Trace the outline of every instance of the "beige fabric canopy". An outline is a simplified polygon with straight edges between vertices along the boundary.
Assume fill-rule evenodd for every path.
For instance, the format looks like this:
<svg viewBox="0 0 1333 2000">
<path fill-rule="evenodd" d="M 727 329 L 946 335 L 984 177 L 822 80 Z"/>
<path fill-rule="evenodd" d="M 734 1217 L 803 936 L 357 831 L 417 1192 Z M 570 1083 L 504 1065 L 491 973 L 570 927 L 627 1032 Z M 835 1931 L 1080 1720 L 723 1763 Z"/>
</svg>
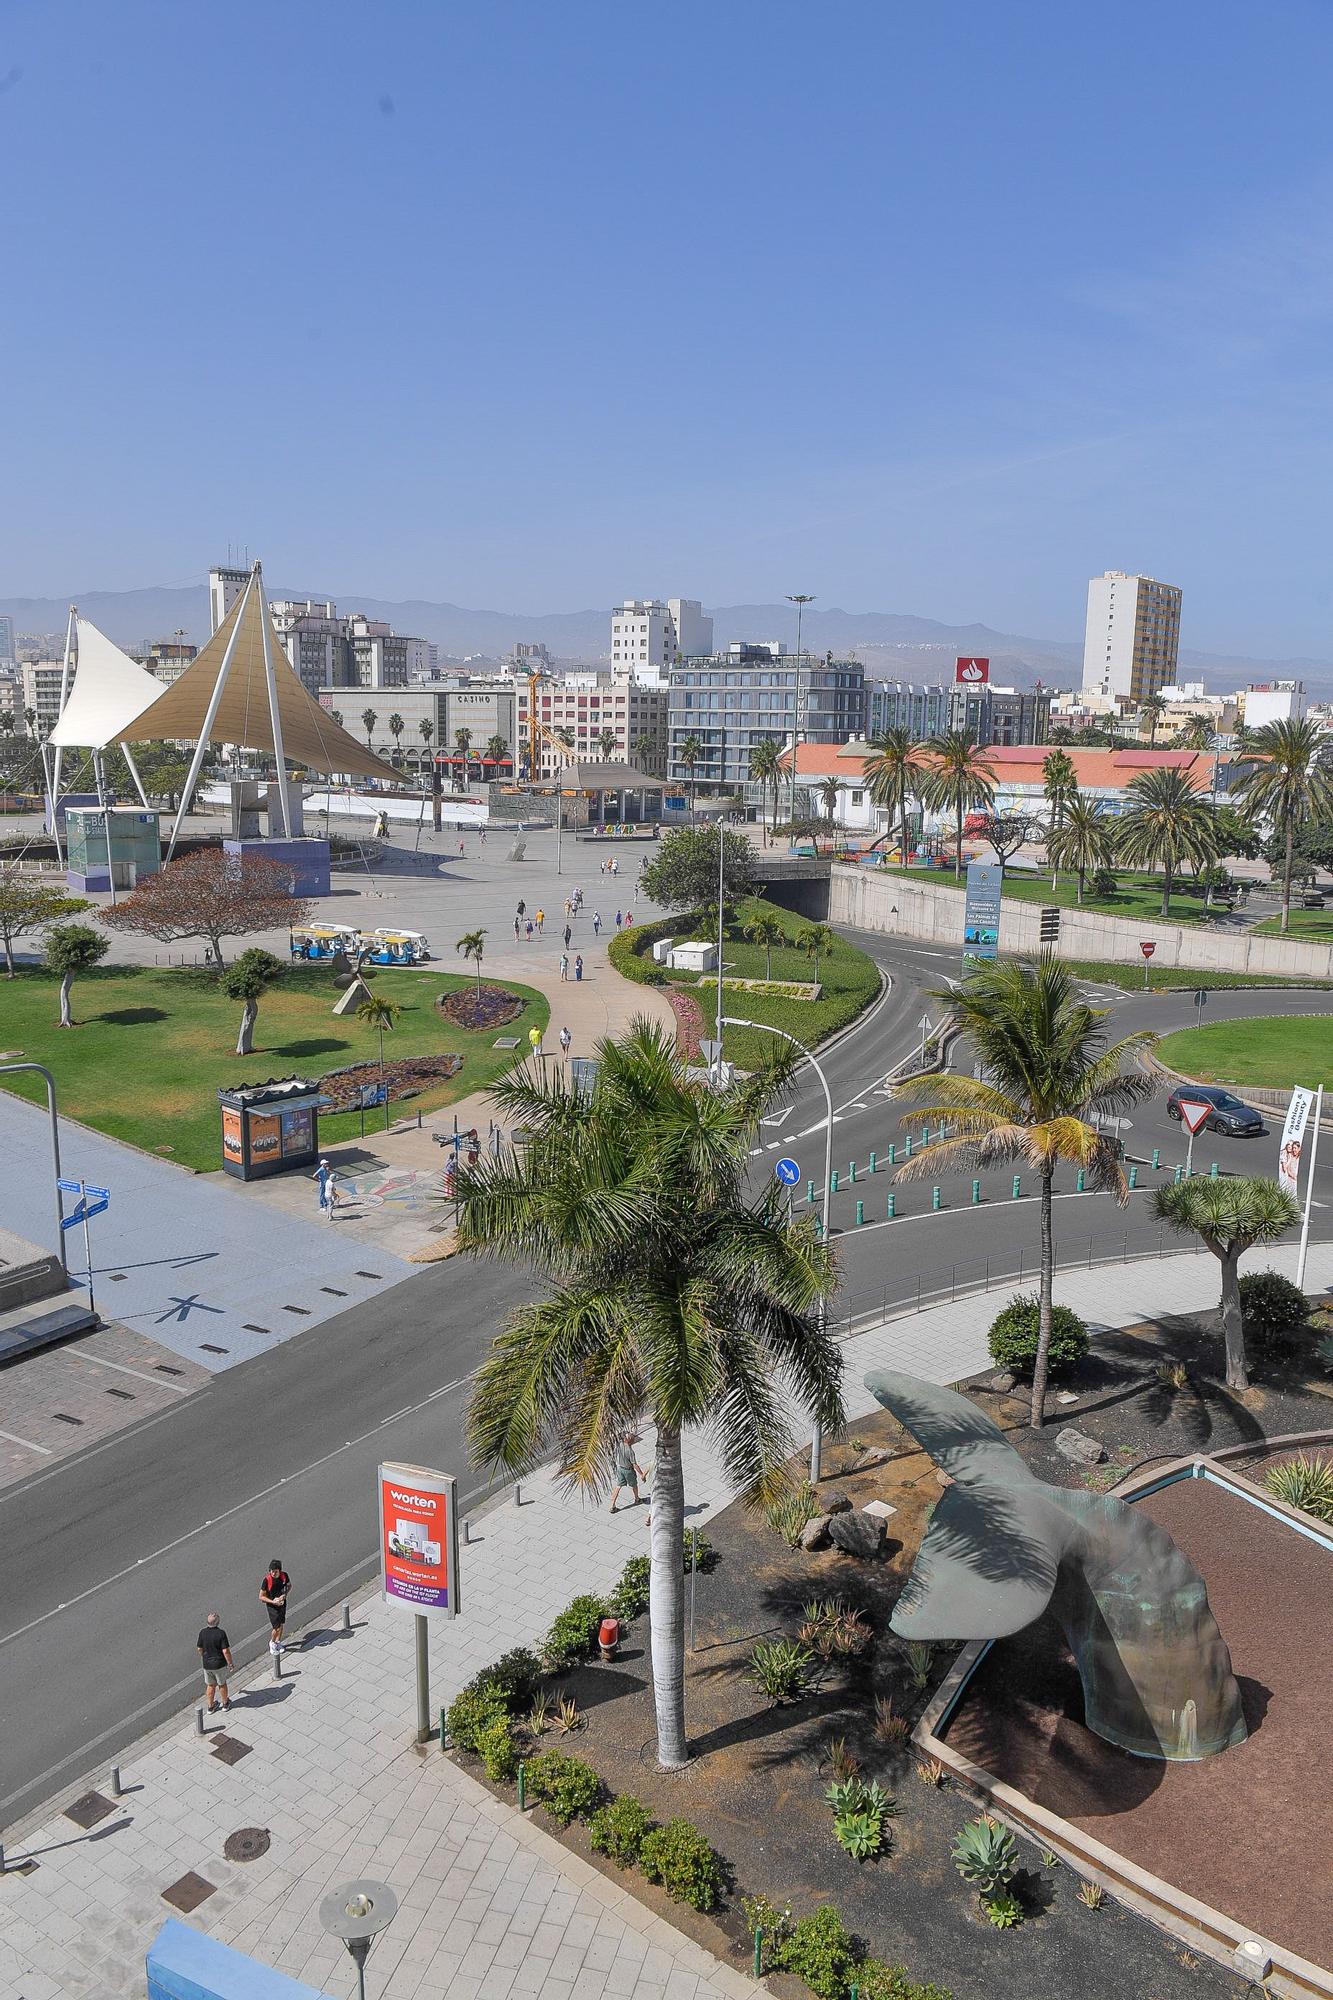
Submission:
<svg viewBox="0 0 1333 2000">
<path fill-rule="evenodd" d="M 266 633 L 285 759 L 327 774 L 347 772 L 398 784 L 399 774 L 341 727 L 311 696 L 294 670 L 269 622 L 258 573 L 209 642 L 173 684 L 111 740 L 119 744 L 161 739 L 230 742 L 248 749 L 276 752 L 265 658 Z M 219 675 L 226 662 L 226 675 L 218 692 Z M 215 691 L 219 695 L 210 720 Z"/>
</svg>

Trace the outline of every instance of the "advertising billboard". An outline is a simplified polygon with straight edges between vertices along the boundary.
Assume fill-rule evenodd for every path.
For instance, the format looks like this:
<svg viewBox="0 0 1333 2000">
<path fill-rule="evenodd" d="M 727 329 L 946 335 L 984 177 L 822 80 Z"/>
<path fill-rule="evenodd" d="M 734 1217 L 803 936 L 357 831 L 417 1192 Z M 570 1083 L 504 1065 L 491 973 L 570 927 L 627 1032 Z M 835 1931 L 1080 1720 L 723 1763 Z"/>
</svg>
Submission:
<svg viewBox="0 0 1333 2000">
<path fill-rule="evenodd" d="M 997 956 L 1000 920 L 1003 868 L 998 864 L 973 861 L 967 867 L 963 953 L 964 961 L 994 960 Z"/>
<path fill-rule="evenodd" d="M 416 1613 L 453 1617 L 459 1610 L 457 1531 L 454 1478 L 429 1469 L 401 1463 L 381 1464 L 378 1479 L 379 1538 L 382 1592 L 387 1602 Z"/>
<path fill-rule="evenodd" d="M 1280 1185 L 1292 1198 L 1297 1197 L 1305 1129 L 1314 1100 L 1314 1092 L 1305 1087 L 1294 1086 L 1291 1093 L 1280 1145 L 1278 1175 Z"/>
<path fill-rule="evenodd" d="M 955 666 L 955 681 L 957 685 L 978 686 L 988 684 L 990 662 L 988 657 L 957 656 Z"/>
</svg>

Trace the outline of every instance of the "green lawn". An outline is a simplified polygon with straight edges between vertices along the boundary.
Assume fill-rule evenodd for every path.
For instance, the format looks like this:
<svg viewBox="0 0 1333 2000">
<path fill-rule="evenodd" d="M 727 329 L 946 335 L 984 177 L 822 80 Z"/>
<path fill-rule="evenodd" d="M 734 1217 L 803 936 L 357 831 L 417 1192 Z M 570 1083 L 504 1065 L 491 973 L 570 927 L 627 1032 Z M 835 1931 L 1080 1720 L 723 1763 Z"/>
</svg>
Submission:
<svg viewBox="0 0 1333 2000">
<path fill-rule="evenodd" d="M 1239 971 L 1159 966 L 1154 959 L 1150 969 L 1149 984 L 1152 991 L 1173 989 L 1206 990 L 1271 988 L 1328 990 L 1333 987 L 1333 980 L 1265 975 Z M 1142 963 L 1066 960 L 1069 969 L 1081 978 L 1142 992 L 1144 986 Z"/>
<path fill-rule="evenodd" d="M 201 1171 L 220 1167 L 218 1085 L 296 1073 L 313 1077 L 378 1055 L 378 1035 L 355 1018 L 334 1018 L 332 1008 L 339 995 L 326 969 L 292 968 L 260 1004 L 252 1057 L 234 1055 L 241 1009 L 220 994 L 210 975 L 193 969 L 102 967 L 74 983 L 74 1030 L 58 1028 L 58 981 L 38 970 L 23 970 L 13 982 L 0 980 L 0 1041 L 7 1052 L 44 1063 L 55 1073 L 61 1111 L 115 1137 Z M 465 1060 L 456 1077 L 407 1101 L 402 1109 L 433 1109 L 468 1095 L 507 1068 L 517 1054 L 492 1048 L 497 1033 L 519 1036 L 524 1051 L 530 1026 L 546 1027 L 548 1003 L 530 987 L 512 987 L 527 1002 L 523 1014 L 503 1030 L 465 1031 L 444 1020 L 432 1005 L 437 994 L 473 983 L 464 975 L 430 971 L 384 970 L 375 979 L 374 992 L 403 1006 L 396 1027 L 385 1038 L 385 1056 L 458 1052 Z M 360 1132 L 360 1113 L 344 1113 L 321 1118 L 321 1139 L 346 1140 Z M 46 1101 L 40 1078 L 20 1077 L 8 1084 L 36 1103 Z"/>
<path fill-rule="evenodd" d="M 1117 892 L 1109 897 L 1094 897 L 1089 884 L 1081 906 L 1084 910 L 1120 916 L 1161 921 L 1162 878 L 1158 875 L 1140 874 L 1117 868 Z M 1009 900 L 1072 909 L 1078 907 L 1077 878 L 1061 875 L 1053 890 L 1049 874 L 1015 873 L 1006 869 L 1002 895 Z M 1169 921 L 1183 925 L 1197 924 L 1212 914 L 1205 909 L 1203 893 L 1191 894 L 1178 883 L 1170 902 Z M 911 880 L 963 891 L 964 882 L 956 882 L 952 869 L 890 867 L 870 873 L 899 875 Z M 994 860 L 989 854 L 980 858 Z"/>
<path fill-rule="evenodd" d="M 1307 910 L 1293 907 L 1289 914 L 1289 926 L 1287 935 L 1304 941 L 1333 942 L 1333 908 L 1318 910 Z M 1255 927 L 1255 934 L 1267 937 L 1283 935 L 1280 915 L 1265 919 Z"/>
<path fill-rule="evenodd" d="M 1326 1017 L 1293 1017 L 1287 1016 L 1218 1023 L 1169 1035 L 1158 1044 L 1155 1052 L 1168 1067 L 1200 1081 L 1232 1085 L 1284 1088 L 1296 1083 L 1333 1089 L 1333 1023 Z"/>
</svg>

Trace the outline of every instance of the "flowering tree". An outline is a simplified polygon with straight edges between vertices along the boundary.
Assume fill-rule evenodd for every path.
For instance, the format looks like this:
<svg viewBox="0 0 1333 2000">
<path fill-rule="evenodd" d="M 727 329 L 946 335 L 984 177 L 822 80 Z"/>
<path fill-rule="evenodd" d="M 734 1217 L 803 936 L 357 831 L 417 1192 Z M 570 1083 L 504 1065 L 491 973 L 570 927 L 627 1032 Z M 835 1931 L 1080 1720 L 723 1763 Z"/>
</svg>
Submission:
<svg viewBox="0 0 1333 2000">
<path fill-rule="evenodd" d="M 290 870 L 253 855 L 233 855 L 211 847 L 174 860 L 146 880 L 116 906 L 100 913 L 102 921 L 112 928 L 144 934 L 167 943 L 196 936 L 207 940 L 217 965 L 223 965 L 222 938 L 291 928 L 309 920 L 312 903 L 292 894 Z"/>
</svg>

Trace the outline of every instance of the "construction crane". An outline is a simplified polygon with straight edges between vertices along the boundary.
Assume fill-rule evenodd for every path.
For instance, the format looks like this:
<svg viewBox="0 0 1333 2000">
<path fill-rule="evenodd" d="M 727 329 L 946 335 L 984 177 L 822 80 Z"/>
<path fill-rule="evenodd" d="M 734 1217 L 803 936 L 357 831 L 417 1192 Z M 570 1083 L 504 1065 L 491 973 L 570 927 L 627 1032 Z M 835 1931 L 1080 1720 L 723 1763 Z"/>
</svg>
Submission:
<svg viewBox="0 0 1333 2000">
<path fill-rule="evenodd" d="M 537 785 L 540 777 L 540 753 L 542 742 L 546 743 L 561 761 L 571 763 L 576 761 L 574 752 L 548 727 L 539 720 L 537 698 L 540 682 L 553 680 L 553 676 L 541 669 L 530 670 L 527 676 L 529 709 L 528 720 L 528 780 L 530 785 Z"/>
</svg>

